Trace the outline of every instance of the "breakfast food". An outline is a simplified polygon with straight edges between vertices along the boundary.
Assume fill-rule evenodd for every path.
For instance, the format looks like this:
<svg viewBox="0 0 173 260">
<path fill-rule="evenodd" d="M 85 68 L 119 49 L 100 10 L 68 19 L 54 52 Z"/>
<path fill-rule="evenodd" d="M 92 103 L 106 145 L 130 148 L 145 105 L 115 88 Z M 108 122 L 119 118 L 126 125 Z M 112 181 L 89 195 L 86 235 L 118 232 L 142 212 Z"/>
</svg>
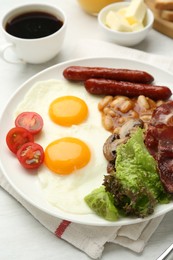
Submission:
<svg viewBox="0 0 173 260">
<path fill-rule="evenodd" d="M 108 162 L 107 167 L 107 173 L 101 186 L 96 188 L 84 198 L 89 207 L 98 215 L 110 221 L 115 221 L 122 215 L 130 216 L 145 217 L 153 213 L 155 206 L 161 203 L 168 203 L 172 197 L 173 190 L 172 173 L 172 152 L 171 154 L 172 141 L 168 142 L 171 136 L 172 125 L 170 130 L 165 130 L 165 123 L 171 124 L 172 118 L 172 112 L 173 101 L 165 101 L 172 95 L 171 90 L 167 87 L 123 81 L 117 81 L 105 78 L 94 78 L 92 74 L 90 79 L 83 79 L 86 90 L 90 93 L 96 95 L 105 95 L 98 104 L 98 108 L 101 113 L 104 128 L 112 133 L 105 142 L 103 146 L 103 154 Z M 157 148 L 159 142 L 160 151 L 155 158 L 150 151 Z M 160 143 L 159 138 L 160 134 L 164 138 L 167 131 L 167 140 Z M 159 110 L 164 111 L 159 114 L 164 123 L 159 120 L 158 116 L 154 116 Z M 157 130 L 153 130 L 153 121 L 158 125 Z M 80 70 L 76 76 L 80 78 Z M 167 108 L 165 113 L 163 108 Z M 81 74 L 84 73 L 81 68 Z M 169 170 L 164 170 L 168 167 Z M 167 158 L 168 154 L 170 158 Z"/>
<path fill-rule="evenodd" d="M 173 10 L 162 10 L 160 13 L 161 18 L 168 21 L 173 22 Z"/>
<path fill-rule="evenodd" d="M 122 137 L 125 137 L 125 132 L 126 134 L 132 125 L 137 123 L 138 127 L 141 123 L 141 121 L 145 128 L 148 124 L 151 118 L 153 112 L 155 108 L 163 103 L 164 102 L 160 100 L 156 102 L 153 100 L 143 95 L 141 95 L 136 98 L 130 98 L 126 96 L 106 96 L 100 100 L 98 104 L 98 108 L 101 113 L 102 121 L 104 128 L 112 133 L 114 133 L 118 134 Z"/>
<path fill-rule="evenodd" d="M 158 11 L 158 15 L 163 19 L 167 21 L 172 22 L 173 20 L 173 1 L 169 0 L 156 0 L 154 4 L 155 9 Z"/>
<path fill-rule="evenodd" d="M 36 152 L 40 159 L 38 166 L 34 172 L 38 174 L 38 179 L 45 198 L 51 205 L 65 212 L 76 214 L 94 214 L 94 212 L 110 221 L 115 221 L 120 217 L 122 212 L 124 216 L 146 217 L 153 212 L 156 205 L 169 202 L 172 191 L 172 183 L 166 175 L 168 172 L 161 167 L 162 163 L 171 165 L 171 142 L 166 148 L 163 142 L 159 144 L 160 151 L 158 156 L 154 157 L 147 148 L 147 140 L 150 148 L 159 140 L 150 140 L 151 135 L 154 125 L 150 126 L 152 120 L 153 112 L 162 107 L 161 111 L 164 111 L 164 105 L 170 103 L 162 100 L 154 100 L 144 95 L 138 95 L 134 91 L 133 98 L 122 95 L 114 96 L 106 94 L 103 98 L 98 95 L 92 95 L 86 91 L 84 85 L 89 79 L 78 82 L 52 79 L 35 83 L 26 94 L 14 113 L 14 122 L 20 126 L 26 126 L 28 134 L 33 125 L 35 131 L 41 128 L 37 134 L 32 134 L 35 142 L 22 143 L 21 147 L 17 148 L 16 155 L 23 165 L 28 161 L 28 154 Z M 43 119 L 44 123 L 39 124 L 38 129 L 36 121 L 28 119 L 28 113 L 31 117 L 35 113 Z M 173 105 L 173 101 L 165 118 L 164 112 L 159 116 L 171 125 L 171 113 L 170 109 Z M 169 186 L 164 186 L 160 180 L 160 175 L 165 182 Z M 126 84 L 141 85 L 141 83 L 133 83 L 122 81 Z M 159 133 L 164 129 L 159 122 L 159 128 Z M 170 156 L 170 161 L 165 160 L 168 152 Z M 32 169 L 32 163 L 25 166 Z M 108 127 L 112 119 L 113 127 Z M 101 117 L 106 118 L 103 125 Z M 158 164 L 161 175 L 157 173 Z M 25 121 L 22 116 L 26 115 Z M 122 70 L 126 74 L 127 70 Z"/>
<path fill-rule="evenodd" d="M 27 169 L 36 169 L 42 165 L 44 160 L 44 152 L 43 148 L 39 144 L 32 142 L 28 142 L 24 144 L 18 149 L 16 154 L 17 158 L 23 167 Z"/>
<path fill-rule="evenodd" d="M 144 84 L 134 83 L 122 81 L 118 81 L 107 79 L 94 79 L 93 78 L 86 80 L 84 83 L 86 89 L 89 93 L 99 95 L 125 95 L 129 97 L 134 97 L 140 95 L 148 96 L 149 97 L 156 100 L 163 99 L 168 99 L 172 94 L 171 90 L 168 87 L 164 86 L 157 86 L 149 84 Z"/>
<path fill-rule="evenodd" d="M 127 81 L 137 83 L 148 83 L 148 84 L 154 81 L 154 79 L 152 75 L 144 71 L 139 70 L 121 69 L 111 68 L 99 67 L 95 67 L 75 66 L 68 66 L 63 72 L 64 77 L 69 80 L 74 81 L 84 81 L 91 78 L 101 78 L 119 80 L 123 81 Z"/>
<path fill-rule="evenodd" d="M 106 17 L 105 21 L 106 27 L 107 25 L 110 29 L 115 30 L 122 32 L 129 32 L 138 31 L 144 28 L 145 24 L 145 18 L 147 10 L 147 8 L 143 0 L 132 0 L 129 5 L 128 7 L 122 8 L 120 10 L 116 11 L 113 10 L 109 11 Z"/>
<path fill-rule="evenodd" d="M 172 197 L 173 191 L 172 159 L 173 131 L 172 115 L 173 105 L 173 101 L 157 103 L 143 96 L 139 96 L 138 99 L 131 99 L 121 96 L 115 97 L 107 96 L 99 102 L 99 110 L 106 115 L 111 111 L 113 120 L 112 129 L 105 128 L 112 133 L 104 144 L 103 149 L 104 155 L 108 162 L 107 169 L 107 175 L 105 175 L 103 185 L 93 191 L 85 197 L 86 202 L 98 215 L 103 217 L 108 220 L 116 220 L 121 214 L 126 215 L 132 215 L 140 217 L 145 217 L 153 213 L 155 206 L 159 203 L 164 203 L 169 202 Z M 132 102 L 126 112 L 122 110 L 124 102 Z M 147 116 L 147 122 L 141 120 L 140 113 Z M 130 116 L 127 114 L 131 111 Z M 132 112 L 135 112 L 132 117 Z"/>
<path fill-rule="evenodd" d="M 24 144 L 28 142 L 33 142 L 34 140 L 34 136 L 26 129 L 22 127 L 12 127 L 8 132 L 6 136 L 6 141 L 7 145 L 11 152 L 14 152 L 12 153 L 16 154 L 19 148 Z"/>
<path fill-rule="evenodd" d="M 92 214 L 91 210 L 85 202 L 84 197 L 92 190 L 101 185 L 105 171 L 107 163 L 102 152 L 102 147 L 109 134 L 102 126 L 100 118 L 100 113 L 97 108 L 99 98 L 95 96 L 91 96 L 82 87 L 80 91 L 78 84 L 69 83 L 63 80 L 52 79 L 38 82 L 32 86 L 14 112 L 14 118 L 24 111 L 33 111 L 37 113 L 43 118 L 44 124 L 42 131 L 35 137 L 35 141 L 43 147 L 45 153 L 44 158 L 44 162 L 36 171 L 38 175 L 38 181 L 46 201 L 55 207 L 65 212 L 76 214 Z M 65 101 L 69 101 L 69 93 L 74 103 L 77 99 L 77 105 L 81 103 L 81 99 L 86 105 L 82 109 L 84 113 L 79 113 L 78 116 L 74 116 L 77 110 L 74 111 L 75 106 L 70 102 L 65 102 L 63 107 L 68 103 L 68 110 L 64 116 L 64 109 L 58 111 L 57 116 L 61 120 L 60 124 L 55 122 L 54 118 L 55 113 L 52 114 L 51 103 L 58 101 L 62 101 L 61 96 Z M 62 123 L 66 124 L 67 114 L 70 121 L 74 120 L 72 125 L 63 125 Z M 77 124 L 76 121 L 80 116 L 84 120 Z M 87 116 L 85 114 L 87 105 L 88 109 Z"/>
<path fill-rule="evenodd" d="M 117 219 L 121 216 L 129 216 L 145 217 L 153 213 L 155 206 L 159 203 L 168 203 L 170 199 L 170 195 L 165 192 L 157 173 L 157 166 L 155 161 L 146 148 L 143 141 L 143 132 L 140 128 L 134 132 L 128 140 L 122 145 L 118 145 L 116 151 L 116 159 L 112 161 L 114 166 L 109 174 L 105 175 L 103 185 L 86 196 L 85 200 L 95 213 L 109 220 L 113 221 Z M 107 198 L 107 193 L 109 197 Z"/>
<path fill-rule="evenodd" d="M 23 112 L 17 116 L 15 120 L 15 126 L 18 127 L 22 127 L 26 129 L 32 134 L 34 135 L 39 133 L 42 130 L 43 126 L 43 120 L 41 116 L 38 113 L 34 112 Z"/>
<path fill-rule="evenodd" d="M 43 124 L 43 120 L 41 116 L 37 113 L 33 112 L 22 112 L 16 117 L 14 122 L 15 126 L 9 130 L 6 136 L 6 143 L 10 151 L 16 155 L 16 157 L 22 166 L 26 169 L 36 169 L 41 166 L 44 160 L 44 151 L 42 147 L 34 141 L 35 138 L 38 133 L 42 130 Z"/>
<path fill-rule="evenodd" d="M 86 104 L 83 100 L 78 97 L 72 96 L 63 96 L 59 97 L 52 102 L 49 107 L 49 114 L 52 121 L 59 125 L 66 126 L 78 125 L 79 124 L 86 120 L 86 119 L 88 115 L 88 108 Z"/>
<path fill-rule="evenodd" d="M 158 163 L 158 167 L 160 178 L 165 188 L 169 193 L 173 193 L 173 159 L 172 161 L 173 155 L 172 151 L 173 143 L 173 123 L 172 119 L 173 109 L 173 101 L 169 101 L 155 109 L 153 113 L 146 132 L 145 141 L 146 146 L 150 153 L 155 159 Z"/>
<path fill-rule="evenodd" d="M 89 93 L 99 95 L 125 95 L 131 97 L 135 97 L 139 95 L 144 95 L 156 100 L 161 99 L 168 99 L 172 94 L 171 90 L 165 86 L 158 86 L 151 84 L 154 80 L 154 77 L 147 72 L 138 70 L 122 69 L 109 68 L 99 67 L 72 66 L 66 68 L 63 72 L 63 76 L 68 80 L 73 81 L 84 81 L 85 88 Z"/>
<path fill-rule="evenodd" d="M 143 129 L 144 125 L 141 120 L 137 118 L 129 119 L 121 128 L 119 132 L 111 135 L 106 141 L 103 148 L 104 155 L 108 162 L 107 171 L 107 175 L 105 175 L 103 185 L 93 191 L 85 197 L 86 202 L 96 214 L 112 221 L 117 220 L 121 215 L 142 217 L 145 217 L 153 213 L 155 206 L 161 203 L 167 203 L 172 199 L 173 189 L 173 172 L 172 167 L 173 157 L 172 153 L 173 141 L 173 125 L 172 121 L 173 101 L 168 101 L 156 107 L 151 115 L 145 131 Z M 117 111 L 119 111 L 119 107 L 117 107 Z"/>
<path fill-rule="evenodd" d="M 155 0 L 155 7 L 160 10 L 173 10 L 173 1 L 171 0 Z"/>
</svg>

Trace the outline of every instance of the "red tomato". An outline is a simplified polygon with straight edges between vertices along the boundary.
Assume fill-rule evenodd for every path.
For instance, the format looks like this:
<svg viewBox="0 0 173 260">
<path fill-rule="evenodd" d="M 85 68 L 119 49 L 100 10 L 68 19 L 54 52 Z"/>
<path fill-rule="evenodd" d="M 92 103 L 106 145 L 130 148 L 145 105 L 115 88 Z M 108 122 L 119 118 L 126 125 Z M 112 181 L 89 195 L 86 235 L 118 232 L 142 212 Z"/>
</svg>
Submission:
<svg viewBox="0 0 173 260">
<path fill-rule="evenodd" d="M 33 169 L 37 168 L 43 163 L 44 159 L 44 152 L 43 148 L 39 144 L 31 142 L 27 142 L 29 143 L 25 143 L 17 152 L 17 157 L 19 161 L 23 167 L 29 169 Z"/>
<path fill-rule="evenodd" d="M 36 134 L 41 131 L 41 130 L 43 126 L 43 120 L 41 116 L 38 113 L 34 112 L 24 112 L 20 114 L 19 114 L 16 119 L 15 122 L 16 127 L 22 127 L 28 130 L 30 133 L 35 134 Z"/>
<path fill-rule="evenodd" d="M 6 141 L 8 147 L 12 152 L 16 154 L 18 149 L 24 144 L 28 142 L 32 142 L 34 141 L 34 137 L 33 136 L 30 132 L 25 129 L 21 127 L 15 127 L 11 129 L 10 129 L 8 133 L 7 132 Z"/>
</svg>

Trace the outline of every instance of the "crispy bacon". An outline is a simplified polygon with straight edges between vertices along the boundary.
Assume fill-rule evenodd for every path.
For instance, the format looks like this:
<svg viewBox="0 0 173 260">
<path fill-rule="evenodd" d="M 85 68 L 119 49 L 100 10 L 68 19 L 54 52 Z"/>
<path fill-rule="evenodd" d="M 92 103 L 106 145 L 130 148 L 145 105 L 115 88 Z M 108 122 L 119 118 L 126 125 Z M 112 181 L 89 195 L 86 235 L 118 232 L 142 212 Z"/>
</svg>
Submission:
<svg viewBox="0 0 173 260">
<path fill-rule="evenodd" d="M 158 107 L 153 112 L 152 118 L 150 122 L 150 125 L 156 126 L 162 124 L 166 125 L 167 126 L 173 126 L 173 101 L 171 101 L 173 100 L 169 101 L 163 104 Z"/>
<path fill-rule="evenodd" d="M 159 141 L 164 140 L 168 142 L 171 141 L 173 141 L 173 128 L 172 126 L 168 126 L 164 124 L 159 124 L 159 121 L 158 124 L 156 126 L 150 125 L 149 126 L 146 133 L 145 139 L 145 143 L 151 155 L 157 160 L 159 149 Z"/>
<path fill-rule="evenodd" d="M 158 169 L 160 177 L 161 182 L 162 181 L 163 185 L 165 188 L 169 193 L 173 193 L 173 101 L 169 101 L 157 107 L 154 111 L 145 136 L 145 143 L 147 148 L 152 156 L 154 157 L 158 164 Z"/>
<path fill-rule="evenodd" d="M 173 140 L 160 140 L 159 142 L 158 149 L 159 153 L 158 154 L 158 167 L 161 180 L 164 186 L 169 193 L 173 193 Z"/>
</svg>

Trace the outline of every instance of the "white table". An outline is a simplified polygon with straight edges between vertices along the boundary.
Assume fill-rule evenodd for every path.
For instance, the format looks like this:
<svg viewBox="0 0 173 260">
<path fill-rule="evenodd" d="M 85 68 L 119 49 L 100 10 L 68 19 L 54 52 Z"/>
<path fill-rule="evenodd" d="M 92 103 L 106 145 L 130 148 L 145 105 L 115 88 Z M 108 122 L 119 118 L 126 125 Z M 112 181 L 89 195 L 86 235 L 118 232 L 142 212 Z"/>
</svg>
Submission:
<svg viewBox="0 0 173 260">
<path fill-rule="evenodd" d="M 90 259 L 86 255 L 67 243 L 57 238 L 39 223 L 18 203 L 11 197 L 4 190 L 0 189 L 0 259 L 5 260 L 28 260 L 32 259 L 35 260 L 46 259 L 53 260 L 58 259 L 65 260 L 69 259 L 74 260 L 78 259 L 83 260 Z M 0 98 L 0 113 L 8 100 L 10 95 L 26 80 L 38 72 L 47 67 L 63 61 L 68 60 L 72 53 L 75 44 L 81 39 L 90 39 L 105 40 L 103 36 L 98 29 L 97 19 L 83 12 L 80 8 L 75 0 L 49 0 L 49 3 L 55 4 L 63 9 L 66 13 L 68 17 L 68 28 L 64 46 L 60 54 L 54 60 L 42 65 L 17 65 L 9 64 L 0 59 L 0 87 L 1 91 Z M 107 259 L 138 260 L 154 260 L 172 243 L 173 233 L 173 226 L 172 222 L 173 216 L 173 212 L 169 212 L 166 216 L 161 224 L 149 241 L 147 246 L 141 256 L 119 246 L 108 244 L 105 248 L 102 259 Z M 173 56 L 172 45 L 172 39 L 171 39 L 153 30 L 149 34 L 146 40 L 134 48 L 150 53 L 164 55 L 168 57 Z M 17 2 L 13 0 L 0 0 L 0 17 L 11 7 L 19 4 L 36 2 L 32 0 L 18 0 Z M 37 0 L 37 2 L 43 3 L 47 0 Z M 1 45 L 4 41 L 1 35 L 0 40 Z"/>
</svg>

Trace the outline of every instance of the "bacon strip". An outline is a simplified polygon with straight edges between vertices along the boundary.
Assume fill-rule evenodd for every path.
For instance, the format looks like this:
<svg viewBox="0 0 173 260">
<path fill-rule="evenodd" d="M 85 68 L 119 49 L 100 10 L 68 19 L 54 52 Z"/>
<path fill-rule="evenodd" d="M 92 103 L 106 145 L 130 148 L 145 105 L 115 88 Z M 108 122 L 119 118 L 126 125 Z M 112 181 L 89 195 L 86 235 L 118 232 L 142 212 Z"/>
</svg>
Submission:
<svg viewBox="0 0 173 260">
<path fill-rule="evenodd" d="M 146 133 L 145 140 L 146 147 L 147 147 L 151 155 L 154 157 L 158 164 L 158 168 L 161 182 L 167 191 L 168 192 L 173 194 L 173 101 L 169 101 L 164 104 L 160 105 L 153 113 L 151 120 Z"/>
</svg>

